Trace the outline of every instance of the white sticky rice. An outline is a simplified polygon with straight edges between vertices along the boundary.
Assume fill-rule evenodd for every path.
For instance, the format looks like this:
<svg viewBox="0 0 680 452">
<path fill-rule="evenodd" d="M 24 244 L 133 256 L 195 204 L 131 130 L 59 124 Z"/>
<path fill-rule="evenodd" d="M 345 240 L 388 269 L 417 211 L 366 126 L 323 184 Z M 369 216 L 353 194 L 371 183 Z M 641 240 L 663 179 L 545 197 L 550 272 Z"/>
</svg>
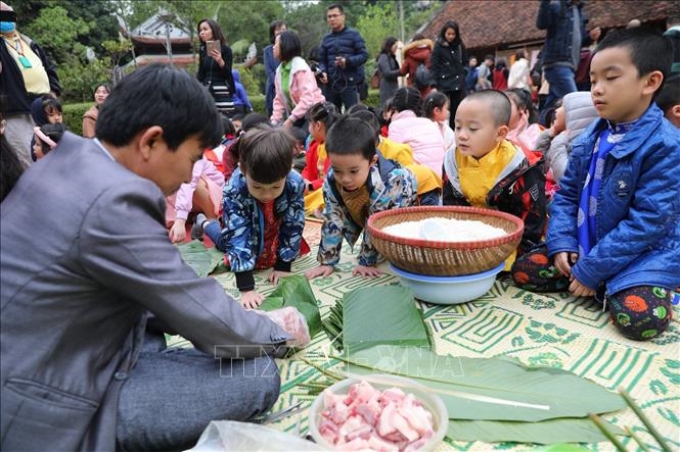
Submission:
<svg viewBox="0 0 680 452">
<path fill-rule="evenodd" d="M 400 223 L 386 227 L 382 230 L 388 234 L 404 238 L 436 241 L 457 242 L 480 241 L 487 240 L 503 236 L 507 234 L 503 229 L 491 226 L 483 222 L 471 220 L 460 220 L 437 217 L 433 217 L 424 220 Z"/>
</svg>

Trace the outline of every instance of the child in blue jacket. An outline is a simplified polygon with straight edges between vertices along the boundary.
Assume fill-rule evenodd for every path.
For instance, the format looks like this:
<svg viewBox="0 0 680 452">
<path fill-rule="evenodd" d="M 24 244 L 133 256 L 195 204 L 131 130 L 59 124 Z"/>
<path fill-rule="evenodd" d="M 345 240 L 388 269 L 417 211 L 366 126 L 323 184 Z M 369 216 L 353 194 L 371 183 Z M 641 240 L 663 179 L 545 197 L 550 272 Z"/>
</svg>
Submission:
<svg viewBox="0 0 680 452">
<path fill-rule="evenodd" d="M 253 111 L 253 108 L 246 91 L 244 85 L 241 83 L 239 71 L 236 69 L 232 69 L 232 73 L 234 81 L 235 89 L 235 93 L 233 97 L 234 104 L 235 110 L 235 114 L 245 115 Z"/>
<path fill-rule="evenodd" d="M 592 59 L 590 72 L 592 97 L 600 119 L 590 125 L 574 144 L 569 164 L 553 203 L 546 245 L 521 257 L 513 267 L 513 278 L 517 284 L 529 290 L 543 291 L 568 289 L 574 296 L 595 297 L 609 308 L 612 322 L 623 335 L 634 340 L 649 340 L 666 331 L 672 316 L 671 301 L 680 282 L 680 181 L 677 174 L 680 163 L 680 135 L 653 101 L 671 70 L 672 44 L 653 31 L 637 28 L 612 32 L 599 44 Z"/>
<path fill-rule="evenodd" d="M 372 244 L 370 235 L 365 228 L 368 217 L 374 213 L 395 208 L 412 206 L 416 203 L 417 185 L 415 177 L 411 171 L 390 160 L 385 159 L 376 149 L 376 131 L 365 121 L 350 115 L 338 120 L 329 130 L 326 139 L 326 151 L 331 165 L 323 185 L 323 194 L 325 205 L 323 215 L 324 221 L 317 259 L 320 265 L 307 271 L 306 276 L 311 279 L 320 276 L 326 277 L 333 273 L 334 267 L 339 261 L 343 238 L 352 246 L 356 243 L 363 230 L 363 237 L 357 266 L 351 274 L 377 278 L 381 273 L 376 267 L 379 254 Z"/>
<path fill-rule="evenodd" d="M 199 224 L 218 249 L 225 252 L 225 260 L 235 274 L 237 286 L 241 293 L 241 303 L 247 308 L 255 308 L 263 302 L 263 296 L 255 290 L 253 269 L 274 268 L 268 279 L 273 284 L 291 271 L 291 263 L 300 255 L 310 251 L 302 236 L 305 222 L 304 211 L 304 183 L 302 177 L 292 169 L 293 155 L 296 144 L 294 138 L 285 130 L 260 126 L 249 131 L 238 140 L 239 167 L 233 173 L 223 192 L 223 229 L 218 222 L 197 218 Z"/>
</svg>

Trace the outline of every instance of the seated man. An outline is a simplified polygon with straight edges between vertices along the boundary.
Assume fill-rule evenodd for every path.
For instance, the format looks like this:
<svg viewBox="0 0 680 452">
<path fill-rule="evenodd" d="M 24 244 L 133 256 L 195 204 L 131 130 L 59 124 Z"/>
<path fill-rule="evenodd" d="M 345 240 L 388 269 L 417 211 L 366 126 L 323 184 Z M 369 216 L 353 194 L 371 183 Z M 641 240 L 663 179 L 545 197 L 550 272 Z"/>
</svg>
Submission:
<svg viewBox="0 0 680 452">
<path fill-rule="evenodd" d="M 278 398 L 280 379 L 273 357 L 285 353 L 287 345 L 304 345 L 309 339 L 298 311 L 285 309 L 266 315 L 244 310 L 213 278 L 199 278 L 169 242 L 164 222 L 165 198 L 191 179 L 192 164 L 202 157 L 204 148 L 216 146 L 222 134 L 219 115 L 208 92 L 191 75 L 168 67 L 153 65 L 130 74 L 114 89 L 100 113 L 94 142 L 66 133 L 55 151 L 22 177 L 1 206 L 1 373 L 2 385 L 1 450 L 166 450 L 190 447 L 212 419 L 246 420 L 268 410 Z M 174 331 L 191 341 L 197 349 L 166 350 L 162 331 Z M 165 328 L 155 335 L 146 332 L 148 315 Z"/>
</svg>

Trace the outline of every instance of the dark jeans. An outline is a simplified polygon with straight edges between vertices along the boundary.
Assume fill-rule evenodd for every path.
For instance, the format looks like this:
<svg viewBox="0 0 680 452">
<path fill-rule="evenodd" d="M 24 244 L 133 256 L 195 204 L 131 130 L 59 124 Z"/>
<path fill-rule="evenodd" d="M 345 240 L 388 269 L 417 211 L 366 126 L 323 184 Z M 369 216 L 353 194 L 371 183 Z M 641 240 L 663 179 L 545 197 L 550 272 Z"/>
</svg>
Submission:
<svg viewBox="0 0 680 452">
<path fill-rule="evenodd" d="M 576 92 L 577 88 L 575 82 L 575 74 L 573 70 L 565 66 L 555 66 L 543 70 L 545 78 L 549 84 L 549 92 L 540 114 L 541 124 L 544 124 L 545 114 L 549 108 L 551 108 L 555 102 L 571 92 Z"/>
<path fill-rule="evenodd" d="M 672 310 L 671 303 L 674 295 L 672 291 L 665 288 L 650 286 L 638 286 L 629 288 L 610 295 L 604 295 L 604 286 L 599 289 L 595 299 L 604 302 L 609 311 L 612 322 L 622 335 L 630 339 L 639 341 L 648 340 L 660 335 L 669 327 L 672 316 Z M 540 245 L 517 259 L 511 270 L 512 277 L 516 285 L 526 290 L 536 292 L 563 292 L 567 290 L 570 283 L 569 279 L 561 274 L 554 265 L 554 259 L 547 256 L 547 249 L 546 245 Z"/>
<path fill-rule="evenodd" d="M 204 429 L 213 420 L 232 420 L 245 421 L 268 411 L 277 400 L 280 388 L 280 378 L 275 360 L 267 356 L 253 359 L 234 359 L 220 358 L 192 349 L 165 348 L 164 337 L 147 333 L 138 361 L 121 389 L 118 408 L 117 445 L 119 450 L 131 451 L 182 450 L 193 446 Z"/>
<path fill-rule="evenodd" d="M 465 98 L 466 94 L 465 90 L 460 90 L 458 91 L 452 91 L 444 93 L 448 96 L 450 105 L 449 104 L 450 113 L 449 124 L 451 128 L 455 130 L 455 117 L 457 109 L 459 105 L 462 101 Z"/>
<path fill-rule="evenodd" d="M 359 102 L 359 97 L 356 85 L 346 85 L 340 92 L 338 84 L 331 85 L 331 81 L 330 83 L 324 86 L 324 95 L 327 101 L 333 103 L 338 109 L 338 111 L 342 111 L 342 104 L 345 108 L 345 112 L 351 107 Z"/>
</svg>

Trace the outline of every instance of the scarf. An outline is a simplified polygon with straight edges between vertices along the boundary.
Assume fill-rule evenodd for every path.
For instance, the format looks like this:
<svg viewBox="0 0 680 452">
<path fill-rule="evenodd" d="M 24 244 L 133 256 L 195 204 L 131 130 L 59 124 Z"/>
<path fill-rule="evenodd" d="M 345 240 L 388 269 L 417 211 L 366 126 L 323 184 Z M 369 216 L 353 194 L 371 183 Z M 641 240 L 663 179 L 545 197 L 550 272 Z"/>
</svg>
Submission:
<svg viewBox="0 0 680 452">
<path fill-rule="evenodd" d="M 608 127 L 601 131 L 597 139 L 594 147 L 588 172 L 580 198 L 577 222 L 577 235 L 579 247 L 579 256 L 586 256 L 597 243 L 596 217 L 598 209 L 598 196 L 602 184 L 606 158 L 610 151 L 615 148 L 618 143 L 622 141 L 626 134 L 638 120 L 631 122 L 616 125 L 608 122 Z"/>
</svg>

